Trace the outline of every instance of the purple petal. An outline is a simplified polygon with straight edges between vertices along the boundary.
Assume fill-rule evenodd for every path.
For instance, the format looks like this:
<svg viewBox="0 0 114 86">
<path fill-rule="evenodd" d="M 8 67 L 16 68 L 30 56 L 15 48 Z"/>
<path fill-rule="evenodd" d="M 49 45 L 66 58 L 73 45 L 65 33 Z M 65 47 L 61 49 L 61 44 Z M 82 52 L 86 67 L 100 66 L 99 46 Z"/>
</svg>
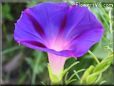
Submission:
<svg viewBox="0 0 114 86">
<path fill-rule="evenodd" d="M 62 56 L 69 57 L 73 56 L 78 57 L 79 57 L 85 54 L 91 47 L 93 45 L 98 42 L 101 38 L 103 34 L 103 27 L 99 20 L 85 7 L 75 6 L 70 6 L 66 3 L 42 3 L 40 4 L 35 6 L 27 9 L 23 12 L 21 16 L 15 25 L 14 37 L 17 42 L 23 45 L 33 49 L 40 50 Z"/>
<path fill-rule="evenodd" d="M 27 40 L 31 41 L 35 41 L 41 43 L 46 46 L 46 45 L 48 46 L 49 45 L 48 40 L 50 40 L 57 35 L 59 30 L 57 29 L 60 27 L 63 19 L 68 7 L 68 4 L 66 3 L 42 3 L 40 4 L 35 6 L 27 9 L 22 12 L 21 16 L 15 25 L 14 38 L 18 43 L 23 44 L 23 41 Z M 25 45 L 25 42 L 24 43 Z"/>
<path fill-rule="evenodd" d="M 99 41 L 100 41 L 100 40 L 102 36 L 103 31 L 102 28 L 97 28 L 96 31 L 93 26 L 92 30 L 93 28 L 95 30 L 93 30 L 86 31 L 82 33 L 79 35 L 78 36 L 78 37 L 73 40 L 72 41 L 70 49 L 71 47 L 73 51 L 74 52 L 74 56 L 79 57 L 85 54 L 90 48 L 90 47 Z"/>
<path fill-rule="evenodd" d="M 37 5 L 33 7 L 28 9 L 29 10 L 25 10 L 25 12 L 26 12 L 31 15 L 32 15 L 33 18 L 36 19 L 36 20 L 40 25 L 42 28 L 41 28 L 44 32 L 46 37 L 48 40 L 58 35 L 59 31 L 60 26 L 61 27 L 64 27 L 64 23 L 66 20 L 64 21 L 65 16 L 68 8 L 68 4 L 66 3 L 50 3 L 46 2 L 48 3 L 42 3 Z"/>
</svg>

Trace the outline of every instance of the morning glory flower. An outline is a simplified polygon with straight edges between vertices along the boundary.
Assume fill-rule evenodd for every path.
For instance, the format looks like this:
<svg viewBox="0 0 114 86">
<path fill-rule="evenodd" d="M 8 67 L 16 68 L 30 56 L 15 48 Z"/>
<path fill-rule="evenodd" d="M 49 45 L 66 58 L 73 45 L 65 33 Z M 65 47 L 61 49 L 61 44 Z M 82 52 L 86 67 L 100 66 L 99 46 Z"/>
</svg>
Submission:
<svg viewBox="0 0 114 86">
<path fill-rule="evenodd" d="M 83 56 L 95 43 L 99 42 L 103 34 L 103 27 L 99 20 L 96 17 L 87 7 L 81 7 L 78 5 L 69 5 L 68 3 L 62 2 L 58 3 L 50 2 L 44 2 L 46 3 L 42 3 L 38 4 L 35 6 L 25 9 L 22 13 L 20 17 L 15 25 L 14 38 L 18 43 L 30 48 L 37 50 L 44 51 L 48 53 L 49 64 L 52 70 L 53 74 L 57 75 L 59 77 L 60 74 L 63 69 L 66 59 L 70 57 L 74 57 L 77 58 Z"/>
</svg>

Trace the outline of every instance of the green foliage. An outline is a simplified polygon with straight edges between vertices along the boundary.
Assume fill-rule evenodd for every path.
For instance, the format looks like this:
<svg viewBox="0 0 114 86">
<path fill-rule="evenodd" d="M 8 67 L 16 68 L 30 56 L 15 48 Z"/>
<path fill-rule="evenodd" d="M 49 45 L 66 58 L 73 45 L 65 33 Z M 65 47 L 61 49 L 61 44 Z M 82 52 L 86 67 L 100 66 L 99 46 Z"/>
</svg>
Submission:
<svg viewBox="0 0 114 86">
<path fill-rule="evenodd" d="M 7 4 L 5 4 L 5 6 L 4 4 L 2 8 L 3 12 L 3 18 L 5 18 L 9 20 L 13 20 L 13 18 L 11 14 L 10 13 L 11 9 L 10 11 L 10 6 Z"/>
<path fill-rule="evenodd" d="M 81 79 L 81 81 L 80 81 L 81 84 L 95 84 L 96 83 L 96 79 L 98 83 L 99 77 L 101 77 L 101 75 L 104 71 L 106 71 L 112 63 L 113 62 L 113 56 L 111 55 L 111 56 L 107 57 L 104 59 L 99 63 L 96 66 L 91 66 L 84 73 Z M 98 76 L 100 76 L 98 77 Z M 98 79 L 98 80 L 97 80 Z"/>
<path fill-rule="evenodd" d="M 86 69 L 81 69 L 77 71 L 75 70 L 72 71 L 74 72 L 68 79 L 68 74 L 70 70 L 72 67 L 77 65 L 78 64 L 80 63 L 77 61 L 75 62 L 63 71 L 63 77 L 65 74 L 65 76 L 64 80 L 66 85 L 71 84 L 73 82 L 78 82 L 76 81 L 80 80 L 80 76 L 77 74 L 79 73 L 85 70 Z M 75 80 L 74 77 L 74 76 L 76 76 Z"/>
<path fill-rule="evenodd" d="M 35 51 L 33 55 L 34 55 L 34 59 L 30 58 L 26 58 L 27 63 L 29 64 L 32 69 L 32 76 L 31 81 L 32 79 L 32 84 L 35 84 L 36 78 L 36 76 L 42 72 L 43 72 L 44 68 L 46 67 L 45 58 L 42 56 L 44 56 L 43 53 Z"/>
<path fill-rule="evenodd" d="M 88 81 L 86 81 L 88 76 L 91 74 L 94 68 L 94 66 L 92 65 L 87 69 L 86 70 L 84 73 L 80 82 L 81 84 L 84 83 L 84 84 Z"/>
</svg>

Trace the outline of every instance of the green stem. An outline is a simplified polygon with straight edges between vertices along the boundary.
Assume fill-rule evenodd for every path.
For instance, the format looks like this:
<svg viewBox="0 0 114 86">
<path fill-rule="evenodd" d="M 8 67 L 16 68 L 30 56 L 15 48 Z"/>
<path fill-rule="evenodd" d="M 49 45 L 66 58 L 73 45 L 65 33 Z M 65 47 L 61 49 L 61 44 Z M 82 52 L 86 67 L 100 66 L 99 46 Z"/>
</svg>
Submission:
<svg viewBox="0 0 114 86">
<path fill-rule="evenodd" d="M 78 62 L 74 62 L 71 66 L 70 64 L 70 68 L 69 66 L 68 68 L 64 70 L 64 73 L 68 72 L 72 67 L 79 63 L 79 61 L 76 61 Z"/>
<path fill-rule="evenodd" d="M 75 75 L 77 76 L 78 80 L 80 80 L 80 78 L 76 70 L 74 70 Z"/>
<path fill-rule="evenodd" d="M 93 59 L 99 64 L 100 63 L 96 56 L 89 50 L 88 53 L 92 55 Z"/>
</svg>

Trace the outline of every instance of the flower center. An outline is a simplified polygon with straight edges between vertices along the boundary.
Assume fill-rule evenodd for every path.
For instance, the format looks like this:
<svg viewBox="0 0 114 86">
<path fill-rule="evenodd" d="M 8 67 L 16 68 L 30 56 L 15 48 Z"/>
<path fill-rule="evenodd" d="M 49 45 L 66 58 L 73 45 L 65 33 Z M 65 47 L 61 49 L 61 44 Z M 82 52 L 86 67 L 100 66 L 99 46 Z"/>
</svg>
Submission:
<svg viewBox="0 0 114 86">
<path fill-rule="evenodd" d="M 65 50 L 69 48 L 68 42 L 66 40 L 58 38 L 54 39 L 50 42 L 50 48 L 57 51 Z"/>
</svg>

